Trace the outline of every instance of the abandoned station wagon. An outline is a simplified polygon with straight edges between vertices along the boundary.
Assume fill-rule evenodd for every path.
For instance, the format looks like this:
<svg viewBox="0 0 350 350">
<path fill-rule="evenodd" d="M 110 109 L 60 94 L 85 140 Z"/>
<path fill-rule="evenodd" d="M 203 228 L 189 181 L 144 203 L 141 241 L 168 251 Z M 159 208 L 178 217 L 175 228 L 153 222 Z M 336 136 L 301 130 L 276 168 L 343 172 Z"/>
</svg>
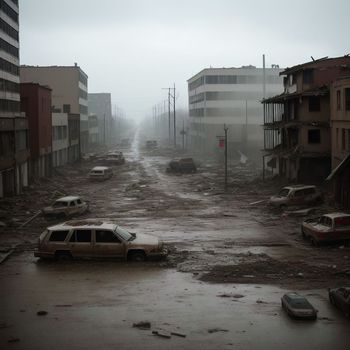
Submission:
<svg viewBox="0 0 350 350">
<path fill-rule="evenodd" d="M 88 204 L 82 200 L 80 196 L 65 196 L 67 197 L 62 197 L 58 199 L 50 206 L 46 207 L 42 209 L 42 213 L 46 216 L 50 217 L 51 216 L 61 216 L 66 217 L 83 214 L 85 212 L 89 209 Z"/>
<path fill-rule="evenodd" d="M 148 258 L 160 258 L 165 256 L 167 252 L 162 242 L 155 237 L 150 235 L 129 233 L 128 231 L 113 223 L 102 220 L 95 219 L 93 220 L 83 220 L 69 221 L 55 226 L 49 227 L 40 236 L 37 250 L 34 254 L 34 257 L 63 259 L 80 258 L 122 258 L 135 261 L 142 261 Z"/>
</svg>

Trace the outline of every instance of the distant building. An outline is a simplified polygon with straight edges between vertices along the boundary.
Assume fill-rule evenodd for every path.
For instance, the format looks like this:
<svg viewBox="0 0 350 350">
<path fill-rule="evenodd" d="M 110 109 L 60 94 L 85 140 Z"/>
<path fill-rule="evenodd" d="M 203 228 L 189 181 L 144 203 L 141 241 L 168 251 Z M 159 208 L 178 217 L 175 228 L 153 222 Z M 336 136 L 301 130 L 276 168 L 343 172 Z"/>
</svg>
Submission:
<svg viewBox="0 0 350 350">
<path fill-rule="evenodd" d="M 112 116 L 111 93 L 88 93 L 88 101 L 89 113 L 96 115 L 98 121 L 99 133 L 99 144 L 110 144 L 113 136 L 111 133 Z"/>
<path fill-rule="evenodd" d="M 24 114 L 20 112 L 19 58 L 19 9 L 17 0 L 1 0 L 0 13 L 0 197 L 12 195 L 21 193 L 22 189 L 28 185 L 28 160 L 29 154 L 27 138 L 27 132 L 28 126 L 27 119 Z"/>
<path fill-rule="evenodd" d="M 325 58 L 309 62 L 285 69 L 281 74 L 285 76 L 284 81 L 284 92 L 280 95 L 264 100 L 264 109 L 265 147 L 264 164 L 272 166 L 276 164 L 276 172 L 290 181 L 307 182 L 319 182 L 325 180 L 331 169 L 331 145 L 330 116 L 331 112 L 330 101 L 330 84 L 342 76 L 350 74 L 350 56 L 333 58 Z M 335 131 L 333 141 L 338 143 L 339 132 Z"/>
<path fill-rule="evenodd" d="M 46 177 L 51 175 L 52 163 L 52 126 L 51 103 L 51 89 L 36 83 L 21 83 L 21 109 L 26 115 L 28 119 L 28 129 L 30 154 L 29 171 L 29 178 L 32 180 L 39 177 Z"/>
<path fill-rule="evenodd" d="M 68 163 L 68 150 L 69 146 L 68 125 L 68 113 L 52 113 L 52 143 L 53 157 L 52 155 L 53 163 L 53 167 L 59 167 L 64 165 Z"/>
<path fill-rule="evenodd" d="M 68 114 L 68 163 L 72 163 L 76 162 L 80 160 L 80 114 L 70 114 L 72 113 Z"/>
<path fill-rule="evenodd" d="M 73 66 L 21 66 L 20 71 L 21 82 L 35 82 L 40 84 L 49 86 L 52 90 L 52 103 L 53 111 L 57 113 L 78 114 L 80 115 L 80 149 L 82 153 L 86 153 L 88 150 L 88 141 L 89 137 L 88 124 L 88 103 L 87 99 L 88 91 L 88 77 L 80 67 L 76 64 Z"/>
<path fill-rule="evenodd" d="M 350 75 L 336 80 L 331 85 L 330 91 L 331 103 L 331 121 L 332 159 L 332 172 L 327 179 L 331 184 L 331 189 L 333 197 L 336 203 L 345 208 L 350 209 Z"/>
<path fill-rule="evenodd" d="M 266 96 L 272 96 L 283 91 L 282 78 L 278 77 L 280 70 L 278 66 L 265 69 L 265 85 L 263 69 L 252 66 L 245 66 L 240 68 L 206 68 L 188 80 L 190 139 L 192 148 L 206 152 L 215 152 L 218 148 L 218 136 L 222 136 L 224 132 L 224 124 L 229 128 L 228 137 L 228 144 L 229 152 L 237 154 L 239 150 L 258 155 L 263 145 L 263 109 L 260 103 L 264 96 L 264 85 Z"/>
<path fill-rule="evenodd" d="M 89 124 L 89 146 L 91 151 L 95 150 L 99 143 L 99 134 L 98 119 L 96 115 L 92 114 L 90 114 L 88 118 Z"/>
</svg>

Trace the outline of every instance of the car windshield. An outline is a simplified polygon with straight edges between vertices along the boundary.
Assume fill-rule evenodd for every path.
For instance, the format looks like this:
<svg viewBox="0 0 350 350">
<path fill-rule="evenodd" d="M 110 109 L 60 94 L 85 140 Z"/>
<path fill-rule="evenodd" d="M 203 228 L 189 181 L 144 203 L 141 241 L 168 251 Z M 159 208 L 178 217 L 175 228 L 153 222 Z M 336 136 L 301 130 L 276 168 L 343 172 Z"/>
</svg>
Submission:
<svg viewBox="0 0 350 350">
<path fill-rule="evenodd" d="M 129 241 L 134 240 L 132 239 L 136 238 L 127 231 L 119 226 L 117 228 L 116 226 L 115 232 L 121 236 L 124 240 Z"/>
<path fill-rule="evenodd" d="M 288 193 L 289 195 L 289 190 L 287 189 L 282 189 L 279 193 L 278 195 L 282 197 L 287 197 Z"/>
<path fill-rule="evenodd" d="M 291 298 L 290 305 L 295 309 L 312 309 L 312 307 L 308 301 L 306 299 L 302 298 L 293 298 L 292 300 Z"/>
</svg>

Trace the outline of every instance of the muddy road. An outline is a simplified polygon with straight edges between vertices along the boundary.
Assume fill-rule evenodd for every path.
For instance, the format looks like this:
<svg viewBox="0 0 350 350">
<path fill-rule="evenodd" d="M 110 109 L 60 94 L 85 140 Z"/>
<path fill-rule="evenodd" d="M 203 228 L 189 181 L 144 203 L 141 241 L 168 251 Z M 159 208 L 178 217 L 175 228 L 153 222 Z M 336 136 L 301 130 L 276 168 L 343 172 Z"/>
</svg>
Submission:
<svg viewBox="0 0 350 350">
<path fill-rule="evenodd" d="M 137 134 L 131 148 L 125 152 L 127 164 L 114 167 L 115 175 L 107 182 L 91 184 L 85 176 L 94 165 L 94 161 L 85 161 L 78 165 L 58 170 L 53 178 L 36 183 L 21 197 L 3 200 L 0 204 L 1 256 L 10 255 L 0 266 L 0 347 L 24 349 L 92 349 L 98 347 L 105 349 L 199 348 L 204 349 L 330 349 L 348 349 L 349 338 L 349 321 L 329 305 L 326 288 L 349 284 L 350 248 L 346 246 L 312 247 L 300 237 L 300 223 L 303 218 L 288 216 L 278 211 L 271 211 L 264 203 L 256 205 L 250 204 L 265 199 L 276 190 L 276 185 L 255 180 L 259 171 L 252 166 L 231 165 L 228 192 L 223 191 L 223 170 L 218 164 L 201 162 L 198 173 L 182 176 L 166 173 L 167 162 L 175 154 L 171 149 L 145 150 L 143 137 Z M 25 226 L 20 225 L 59 195 L 77 194 L 89 201 L 91 211 L 82 217 L 96 217 L 114 220 L 132 232 L 152 234 L 164 240 L 170 249 L 169 257 L 164 261 L 133 264 L 123 262 L 77 261 L 63 263 L 39 261 L 32 256 L 36 241 L 43 228 L 60 221 L 48 221 L 40 216 Z M 284 292 L 299 290 L 319 309 L 319 318 L 315 323 L 290 321 L 280 309 L 280 298 Z M 149 321 L 152 328 L 143 330 L 131 326 L 134 322 Z M 167 334 L 178 333 L 187 337 L 172 334 L 170 339 L 152 334 L 152 329 Z M 46 315 L 38 316 L 37 311 L 47 311 Z"/>
</svg>

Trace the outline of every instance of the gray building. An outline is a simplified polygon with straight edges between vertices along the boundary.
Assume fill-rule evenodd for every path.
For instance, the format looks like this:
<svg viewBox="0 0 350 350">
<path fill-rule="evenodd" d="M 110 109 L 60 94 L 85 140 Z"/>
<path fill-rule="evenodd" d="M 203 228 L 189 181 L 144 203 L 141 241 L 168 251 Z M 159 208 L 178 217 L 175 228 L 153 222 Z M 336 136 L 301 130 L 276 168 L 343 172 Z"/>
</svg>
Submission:
<svg viewBox="0 0 350 350">
<path fill-rule="evenodd" d="M 111 133 L 112 127 L 112 116 L 111 93 L 88 93 L 88 103 L 89 113 L 94 115 L 97 117 L 98 125 L 99 131 L 98 129 L 99 144 L 103 144 L 107 145 L 113 142 Z"/>
<path fill-rule="evenodd" d="M 265 69 L 265 80 L 262 68 L 257 68 L 253 66 L 244 66 L 240 68 L 206 68 L 188 80 L 190 137 L 191 147 L 195 150 L 199 150 L 207 154 L 214 154 L 219 151 L 218 142 L 218 137 L 224 134 L 224 124 L 229 128 L 228 135 L 228 146 L 231 152 L 238 155 L 238 151 L 243 151 L 251 155 L 260 157 L 260 151 L 263 147 L 263 108 L 261 102 L 264 96 L 273 96 L 283 91 L 283 81 L 279 75 L 280 69 L 275 64 L 273 67 Z"/>
<path fill-rule="evenodd" d="M 19 57 L 19 9 L 17 0 L 1 0 L 0 5 L 0 197 L 12 195 L 21 193 L 22 189 L 28 185 L 28 159 L 29 155 L 28 144 L 28 122 L 25 114 L 20 112 Z"/>
</svg>

